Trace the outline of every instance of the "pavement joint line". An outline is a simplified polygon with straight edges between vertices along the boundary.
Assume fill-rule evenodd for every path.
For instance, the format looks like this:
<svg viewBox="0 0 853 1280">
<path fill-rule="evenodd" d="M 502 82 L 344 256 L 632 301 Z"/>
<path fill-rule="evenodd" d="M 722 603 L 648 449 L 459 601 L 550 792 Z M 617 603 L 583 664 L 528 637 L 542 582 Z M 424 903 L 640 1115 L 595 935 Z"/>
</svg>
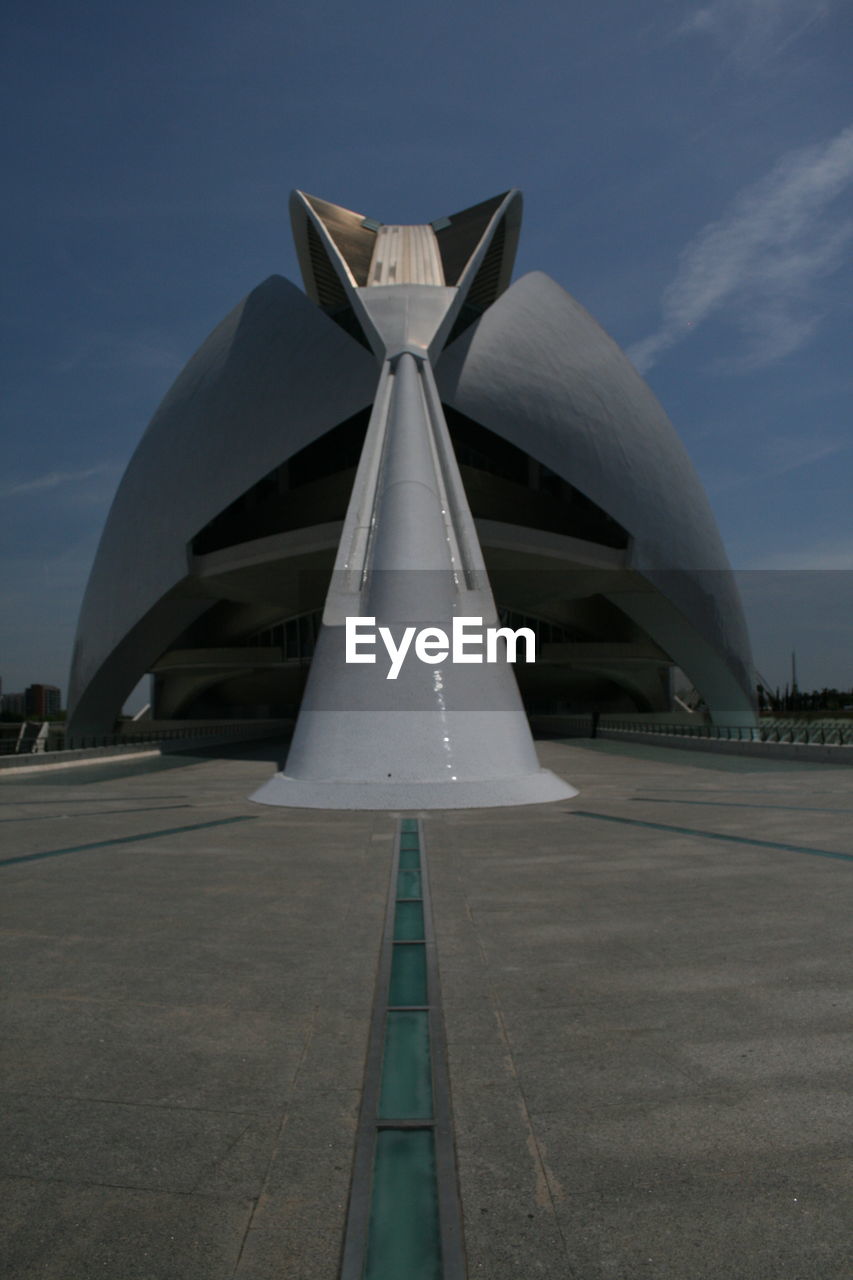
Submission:
<svg viewBox="0 0 853 1280">
<path fill-rule="evenodd" d="M 12 776 L 17 778 L 22 774 L 29 774 L 49 772 L 85 767 L 100 767 L 105 764 L 116 762 L 124 763 L 144 758 L 158 756 L 162 754 L 159 750 L 146 750 L 137 752 L 119 753 L 76 760 L 64 761 L 53 761 L 43 764 L 13 766 L 2 769 L 0 776 Z"/>
<path fill-rule="evenodd" d="M 417 1274 L 441 1280 L 464 1280 L 466 1272 L 450 1100 L 447 1052 L 422 821 L 403 817 L 397 826 L 373 1007 L 340 1272 L 341 1280 L 396 1280 L 417 1266 Z M 397 937 L 402 921 L 399 909 L 414 901 L 422 902 L 422 939 Z M 425 961 L 423 974 L 410 975 L 395 965 L 396 957 L 418 954 L 409 948 L 420 948 Z M 400 994 L 426 994 L 426 1004 L 400 1000 Z M 411 872 L 419 876 L 420 898 L 412 897 Z"/>
<path fill-rule="evenodd" d="M 109 1098 L 63 1093 L 47 1093 L 43 1090 L 9 1089 L 1 1089 L 0 1097 L 26 1097 L 46 1099 L 52 1102 L 67 1102 L 143 1109 L 186 1112 L 216 1115 L 230 1115 L 248 1118 L 249 1122 L 246 1128 L 264 1116 L 277 1112 L 277 1108 L 273 1107 L 245 1110 L 223 1107 L 205 1107 L 163 1102 L 131 1101 L 125 1098 Z"/>
<path fill-rule="evenodd" d="M 97 817 L 144 812 L 158 812 L 193 807 L 188 803 L 158 806 L 147 806 L 131 809 L 119 809 L 78 812 L 72 816 L 76 818 L 93 816 Z M 59 814 L 46 814 L 44 815 L 22 815 L 16 818 L 0 818 L 2 824 L 52 820 L 50 821 L 60 821 L 71 815 Z"/>
<path fill-rule="evenodd" d="M 27 805 L 35 805 L 39 807 L 49 804 L 69 805 L 79 803 L 117 803 L 124 801 L 168 800 L 174 797 L 170 796 L 149 796 L 143 795 L 119 797 L 111 796 L 106 796 L 100 801 L 96 798 L 89 795 L 82 797 L 40 797 L 33 799 L 24 799 L 0 802 L 0 807 L 17 807 Z"/>
<path fill-rule="evenodd" d="M 33 853 L 0 860 L 0 867 L 52 858 L 74 853 L 132 843 L 199 830 L 257 820 L 256 815 L 242 815 L 207 822 L 120 837 L 52 850 Z"/>
<path fill-rule="evenodd" d="M 824 850 L 774 841 L 770 841 L 686 827 L 599 813 L 579 809 L 567 811 L 570 816 L 577 816 L 667 832 L 673 834 L 681 834 L 753 847 L 774 849 L 849 862 L 853 862 L 853 854 Z"/>
<path fill-rule="evenodd" d="M 702 787 L 678 787 L 679 795 L 684 791 L 693 791 L 695 795 L 708 796 L 731 796 L 731 787 L 716 787 L 704 786 Z M 768 787 L 738 787 L 738 795 L 747 796 L 765 796 L 769 794 Z M 840 794 L 839 787 L 828 788 L 808 787 L 809 795 L 818 796 L 835 796 Z M 637 790 L 649 791 L 649 786 L 647 782 L 642 788 L 638 786 Z M 789 793 L 790 787 L 784 787 L 785 794 Z M 844 782 L 849 781 L 846 776 Z M 844 787 L 845 792 L 849 789 Z"/>
<path fill-rule="evenodd" d="M 226 1145 L 224 1149 L 201 1170 L 198 1177 L 191 1187 L 191 1194 L 199 1190 L 205 1180 L 216 1173 L 227 1160 L 230 1154 L 236 1149 L 247 1133 L 251 1131 L 257 1121 L 256 1117 L 244 1113 L 243 1118 L 247 1121 L 239 1131 Z"/>
<path fill-rule="evenodd" d="M 461 860 L 457 860 L 455 874 L 458 887 L 457 895 L 464 908 L 465 917 L 472 932 L 485 975 L 485 979 L 503 1051 L 510 1065 L 510 1073 L 518 1093 L 521 1112 L 528 1134 L 529 1150 L 533 1158 L 535 1174 L 546 1190 L 554 1225 L 563 1249 L 565 1273 L 568 1280 L 575 1280 L 577 1273 L 571 1262 L 567 1239 L 556 1203 L 551 1171 L 547 1163 L 534 1126 L 534 1116 L 530 1109 L 517 1066 L 518 1051 L 513 1046 L 504 1012 L 490 973 L 490 961 L 487 950 L 479 931 L 477 920 L 478 913 L 472 908 L 461 868 Z M 565 1014 L 565 1004 L 539 1006 L 539 1012 L 545 1017 L 551 1009 Z M 544 1111 L 537 1111 L 536 1116 L 548 1114 Z"/>
<path fill-rule="evenodd" d="M 255 1217 L 267 1191 L 271 1172 L 286 1136 L 294 1101 L 299 1092 L 298 1082 L 308 1059 L 317 1030 L 318 1015 L 322 1006 L 322 997 L 318 994 L 308 1018 L 308 1026 L 299 1060 L 292 1074 L 289 1096 L 276 1113 L 280 1118 L 270 1149 L 258 1196 L 248 1198 L 251 1207 L 242 1234 L 231 1280 L 237 1280 L 250 1236 L 254 1228 Z M 328 989 L 335 980 L 333 962 L 329 960 L 323 985 Z M 353 914 L 353 900 L 349 899 L 341 925 L 344 932 Z M 369 849 L 375 840 L 376 828 L 375 815 L 365 845 L 365 850 Z"/>
<path fill-rule="evenodd" d="M 371 1188 L 377 1131 L 376 1121 L 379 1105 L 380 1080 L 384 1047 L 384 1029 L 392 960 L 395 913 L 395 900 L 400 858 L 399 826 L 394 842 L 381 943 L 369 1032 L 361 1105 L 358 1124 L 340 1272 L 341 1280 L 362 1280 L 366 1256 L 371 1198 Z"/>
<path fill-rule="evenodd" d="M 664 798 L 640 796 L 628 797 L 633 802 L 692 805 L 734 808 L 743 808 L 780 810 L 795 812 L 815 812 L 829 814 L 835 813 L 844 814 L 853 813 L 853 809 L 846 809 L 827 807 L 802 806 L 752 803 L 735 801 Z"/>
<path fill-rule="evenodd" d="M 57 1184 L 62 1186 L 103 1188 L 113 1190 L 140 1191 L 170 1197 L 174 1196 L 216 1201 L 231 1200 L 227 1193 L 189 1190 L 178 1188 L 157 1186 L 146 1183 L 125 1182 L 107 1182 L 79 1177 L 63 1178 L 58 1176 L 4 1173 L 3 1180 L 40 1184 Z M 253 1203 L 255 1197 L 245 1196 L 242 1201 L 247 1205 Z"/>
</svg>

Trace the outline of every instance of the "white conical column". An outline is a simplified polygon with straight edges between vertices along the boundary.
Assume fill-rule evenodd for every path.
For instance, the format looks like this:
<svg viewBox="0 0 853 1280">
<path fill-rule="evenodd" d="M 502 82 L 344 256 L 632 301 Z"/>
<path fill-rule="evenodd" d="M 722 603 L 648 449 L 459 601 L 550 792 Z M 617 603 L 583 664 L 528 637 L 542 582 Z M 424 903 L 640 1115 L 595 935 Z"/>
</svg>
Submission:
<svg viewBox="0 0 853 1280">
<path fill-rule="evenodd" d="M 573 796 L 576 790 L 539 765 L 511 666 L 505 663 L 422 662 L 411 648 L 395 680 L 388 679 L 389 657 L 380 641 L 374 665 L 346 662 L 345 618 L 374 617 L 376 629 L 387 626 L 398 646 L 406 628 L 436 627 L 451 635 L 454 617 L 482 617 L 484 626 L 497 626 L 496 612 L 475 531 L 425 351 L 406 351 L 385 363 L 351 501 L 307 685 L 286 767 L 251 797 L 263 803 L 323 808 L 455 808 L 542 802 Z"/>
</svg>

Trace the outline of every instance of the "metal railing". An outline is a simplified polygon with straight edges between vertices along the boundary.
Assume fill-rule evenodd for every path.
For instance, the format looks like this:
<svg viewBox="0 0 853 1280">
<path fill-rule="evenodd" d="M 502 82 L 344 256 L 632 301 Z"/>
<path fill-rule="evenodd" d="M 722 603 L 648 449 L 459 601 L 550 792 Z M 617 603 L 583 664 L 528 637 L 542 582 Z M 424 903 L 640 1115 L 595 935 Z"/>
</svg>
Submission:
<svg viewBox="0 0 853 1280">
<path fill-rule="evenodd" d="M 602 718 L 598 728 L 598 732 L 612 731 L 728 741 L 839 746 L 853 746 L 853 724 L 845 721 L 833 720 L 806 721 L 791 719 L 764 720 L 757 726 L 732 726 L 701 724 L 663 724 L 654 722 L 620 721 Z"/>
<path fill-rule="evenodd" d="M 44 750 L 51 753 L 55 752 L 125 746 L 157 745 L 182 741 L 216 738 L 249 738 L 256 734 L 265 737 L 282 731 L 283 722 L 277 726 L 259 720 L 254 726 L 251 722 L 234 723 L 216 722 L 205 726 L 193 725 L 108 734 L 67 736 L 62 732 L 49 732 Z M 17 735 L 0 739 L 0 756 L 31 753 L 19 749 L 19 741 Z"/>
<path fill-rule="evenodd" d="M 595 728 L 598 734 L 609 731 L 669 737 L 684 737 L 725 741 L 840 746 L 853 746 L 853 722 L 829 719 L 806 721 L 794 718 L 764 718 L 758 726 L 736 726 L 664 723 L 652 721 L 618 720 L 603 715 Z M 50 733 L 43 749 L 49 752 L 167 743 L 214 738 L 244 738 L 273 736 L 283 728 L 260 721 L 255 724 L 218 722 L 205 726 L 171 727 L 103 735 L 79 735 L 66 740 L 64 733 Z M 567 729 L 578 736 L 594 736 L 592 715 L 556 715 L 563 733 Z M 0 757 L 27 753 L 20 750 L 17 734 L 0 740 Z"/>
</svg>

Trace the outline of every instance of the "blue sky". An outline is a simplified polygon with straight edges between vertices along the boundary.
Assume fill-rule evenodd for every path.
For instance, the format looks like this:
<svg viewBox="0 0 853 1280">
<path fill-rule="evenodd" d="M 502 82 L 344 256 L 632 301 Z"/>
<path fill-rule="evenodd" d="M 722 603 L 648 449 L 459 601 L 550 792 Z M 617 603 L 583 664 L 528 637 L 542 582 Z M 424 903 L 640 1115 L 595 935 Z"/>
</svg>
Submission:
<svg viewBox="0 0 853 1280">
<path fill-rule="evenodd" d="M 4 606 L 0 632 L 0 674 L 7 690 L 41 679 L 65 688 L 76 615 L 105 515 L 122 470 L 163 393 L 204 336 L 249 289 L 274 271 L 299 281 L 287 215 L 287 195 L 294 185 L 390 222 L 425 222 L 516 185 L 527 202 L 516 273 L 544 269 L 583 303 L 635 360 L 664 404 L 698 467 L 743 586 L 759 671 L 783 684 L 796 646 L 801 686 L 853 685 L 853 435 L 851 431 L 853 250 L 853 5 L 847 0 L 599 0 L 598 4 L 449 2 L 352 4 L 206 0 L 130 7 L 84 0 L 75 5 L 13 6 L 2 54 L 6 268 L 1 292 L 3 470 L 0 509 Z"/>
</svg>

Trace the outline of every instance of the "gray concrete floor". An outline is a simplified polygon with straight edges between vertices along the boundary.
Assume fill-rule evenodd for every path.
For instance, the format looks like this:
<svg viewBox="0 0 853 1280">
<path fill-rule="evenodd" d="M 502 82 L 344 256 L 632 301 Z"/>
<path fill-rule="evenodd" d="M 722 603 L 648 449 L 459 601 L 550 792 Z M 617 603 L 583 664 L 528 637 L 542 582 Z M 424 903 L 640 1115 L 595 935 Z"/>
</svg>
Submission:
<svg viewBox="0 0 853 1280">
<path fill-rule="evenodd" d="M 445 1013 L 469 1274 L 495 1280 L 577 1277 L 581 1280 L 851 1280 L 851 1150 L 853 770 L 695 755 L 662 748 L 576 741 L 541 743 L 542 760 L 581 788 L 576 800 L 548 806 L 425 815 Z M 1 864 L 5 992 L 0 1063 L 4 1118 L 0 1149 L 3 1277 L 75 1280 L 332 1280 L 336 1276 L 395 821 L 393 815 L 276 810 L 252 805 L 245 798 L 271 771 L 274 753 L 233 749 L 230 758 L 176 758 L 0 779 L 0 856 Z"/>
</svg>

